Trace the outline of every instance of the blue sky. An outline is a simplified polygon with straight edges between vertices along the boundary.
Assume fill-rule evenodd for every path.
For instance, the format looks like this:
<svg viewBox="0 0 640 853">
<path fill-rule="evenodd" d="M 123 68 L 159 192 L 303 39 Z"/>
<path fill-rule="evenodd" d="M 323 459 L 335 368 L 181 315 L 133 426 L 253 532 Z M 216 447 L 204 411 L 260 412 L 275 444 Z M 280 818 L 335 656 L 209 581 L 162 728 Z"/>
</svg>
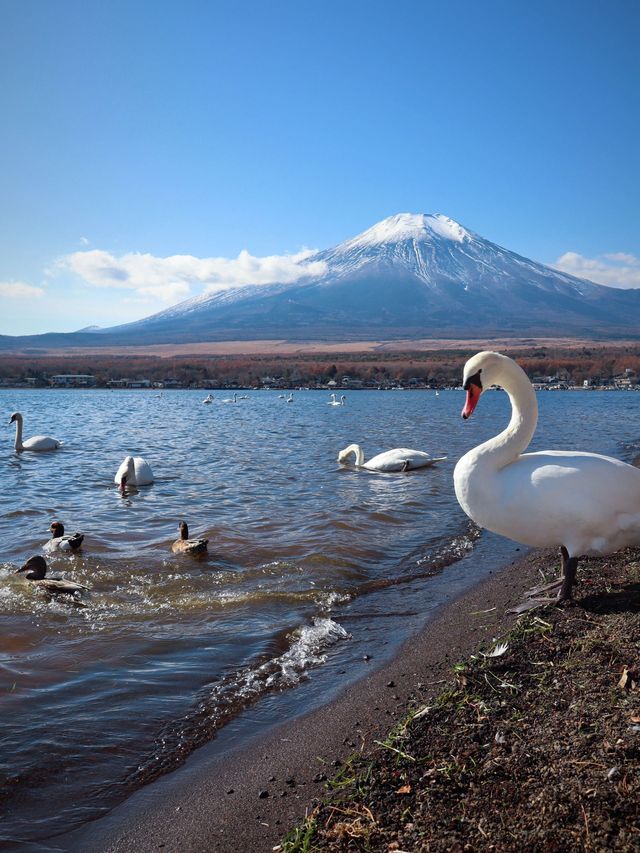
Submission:
<svg viewBox="0 0 640 853">
<path fill-rule="evenodd" d="M 4 129 L 0 135 L 0 334 L 26 334 L 124 322 L 153 313 L 192 294 L 295 267 L 305 247 L 326 248 L 397 212 L 443 212 L 490 240 L 544 263 L 564 262 L 567 269 L 616 286 L 640 286 L 639 173 L 639 69 L 640 5 L 634 0 L 537 2 L 397 0 L 271 0 L 267 2 L 127 0 L 0 0 L 0 106 Z"/>
</svg>

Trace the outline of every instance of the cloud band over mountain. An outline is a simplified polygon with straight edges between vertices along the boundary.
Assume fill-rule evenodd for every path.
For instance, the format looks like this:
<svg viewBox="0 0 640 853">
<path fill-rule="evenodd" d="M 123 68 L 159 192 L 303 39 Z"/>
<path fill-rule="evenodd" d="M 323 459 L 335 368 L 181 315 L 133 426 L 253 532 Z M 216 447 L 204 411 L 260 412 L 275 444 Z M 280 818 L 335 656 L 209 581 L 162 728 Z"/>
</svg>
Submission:
<svg viewBox="0 0 640 853">
<path fill-rule="evenodd" d="M 277 282 L 290 284 L 309 276 L 322 275 L 326 270 L 326 262 L 307 260 L 314 254 L 313 250 L 304 249 L 298 253 L 257 257 L 244 250 L 235 258 L 212 257 L 200 258 L 190 255 L 174 255 L 163 258 L 141 253 L 128 253 L 118 257 L 104 250 L 81 251 L 66 255 L 55 264 L 52 272 L 71 271 L 91 286 L 136 291 L 139 295 L 154 297 L 168 303 L 190 296 L 193 285 L 200 285 L 199 292 L 215 293 L 247 285 L 265 285 Z"/>
</svg>

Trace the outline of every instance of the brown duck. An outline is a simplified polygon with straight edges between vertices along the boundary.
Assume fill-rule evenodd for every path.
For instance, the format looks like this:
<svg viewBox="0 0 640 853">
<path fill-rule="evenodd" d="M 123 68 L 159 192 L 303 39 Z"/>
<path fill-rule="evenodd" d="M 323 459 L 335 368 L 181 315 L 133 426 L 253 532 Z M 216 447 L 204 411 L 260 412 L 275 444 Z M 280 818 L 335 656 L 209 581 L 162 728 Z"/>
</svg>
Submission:
<svg viewBox="0 0 640 853">
<path fill-rule="evenodd" d="M 74 593 L 88 590 L 90 588 L 72 581 L 61 579 L 46 578 L 47 564 L 45 560 L 42 556 L 37 555 L 28 559 L 22 567 L 16 571 L 16 574 L 26 572 L 25 577 L 31 584 L 52 594 L 69 593 Z"/>
<path fill-rule="evenodd" d="M 180 538 L 172 543 L 172 551 L 175 553 L 201 554 L 207 552 L 208 539 L 190 539 L 188 527 L 186 522 L 182 521 L 179 525 L 180 534 Z"/>
</svg>

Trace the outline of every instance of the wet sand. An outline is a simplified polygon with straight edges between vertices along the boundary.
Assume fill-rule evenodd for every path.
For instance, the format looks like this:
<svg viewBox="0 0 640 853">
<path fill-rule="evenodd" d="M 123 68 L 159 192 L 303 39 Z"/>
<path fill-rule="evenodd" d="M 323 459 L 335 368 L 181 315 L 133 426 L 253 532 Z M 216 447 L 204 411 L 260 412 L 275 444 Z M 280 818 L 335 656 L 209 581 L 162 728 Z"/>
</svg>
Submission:
<svg viewBox="0 0 640 853">
<path fill-rule="evenodd" d="M 517 618 L 506 610 L 521 600 L 523 591 L 540 582 L 539 564 L 556 567 L 556 554 L 536 552 L 497 572 L 465 594 L 439 609 L 421 633 L 405 644 L 392 661 L 346 689 L 335 701 L 292 721 L 286 721 L 246 744 L 210 759 L 202 757 L 136 793 L 107 816 L 72 833 L 49 841 L 49 850 L 82 851 L 215 851 L 229 853 L 272 851 L 292 826 L 303 819 L 314 798 L 324 797 L 324 782 L 351 753 L 385 737 L 395 721 L 402 720 L 411 706 L 420 705 L 443 688 L 456 661 L 507 631 Z"/>
</svg>

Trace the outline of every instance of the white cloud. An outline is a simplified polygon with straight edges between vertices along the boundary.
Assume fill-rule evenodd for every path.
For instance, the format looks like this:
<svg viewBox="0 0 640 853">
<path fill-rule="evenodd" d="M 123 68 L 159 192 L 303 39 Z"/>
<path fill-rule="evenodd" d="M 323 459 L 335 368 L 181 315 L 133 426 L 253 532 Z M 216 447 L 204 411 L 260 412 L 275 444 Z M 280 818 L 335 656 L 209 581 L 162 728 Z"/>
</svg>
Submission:
<svg viewBox="0 0 640 853">
<path fill-rule="evenodd" d="M 44 289 L 19 281 L 0 281 L 0 296 L 9 298 L 22 299 L 41 297 L 45 295 Z"/>
<path fill-rule="evenodd" d="M 610 253 L 601 255 L 591 259 L 574 252 L 566 252 L 552 266 L 564 272 L 581 278 L 585 278 L 601 284 L 623 289 L 640 288 L 640 259 L 629 253 Z"/>
<path fill-rule="evenodd" d="M 82 235 L 79 239 L 79 243 L 83 246 L 87 246 L 90 244 L 90 240 L 86 237 Z"/>
<path fill-rule="evenodd" d="M 58 261 L 52 271 L 69 270 L 81 277 L 88 284 L 96 287 L 133 290 L 140 296 L 156 298 L 165 302 L 172 302 L 189 296 L 194 285 L 201 292 L 218 292 L 245 285 L 264 285 L 278 282 L 292 283 L 306 276 L 322 274 L 326 269 L 326 262 L 308 261 L 313 253 L 310 249 L 294 254 L 257 257 L 244 250 L 235 258 L 199 258 L 189 255 L 176 255 L 163 258 L 141 253 L 128 253 L 117 257 L 104 250 L 88 250 L 66 255 Z"/>
</svg>

